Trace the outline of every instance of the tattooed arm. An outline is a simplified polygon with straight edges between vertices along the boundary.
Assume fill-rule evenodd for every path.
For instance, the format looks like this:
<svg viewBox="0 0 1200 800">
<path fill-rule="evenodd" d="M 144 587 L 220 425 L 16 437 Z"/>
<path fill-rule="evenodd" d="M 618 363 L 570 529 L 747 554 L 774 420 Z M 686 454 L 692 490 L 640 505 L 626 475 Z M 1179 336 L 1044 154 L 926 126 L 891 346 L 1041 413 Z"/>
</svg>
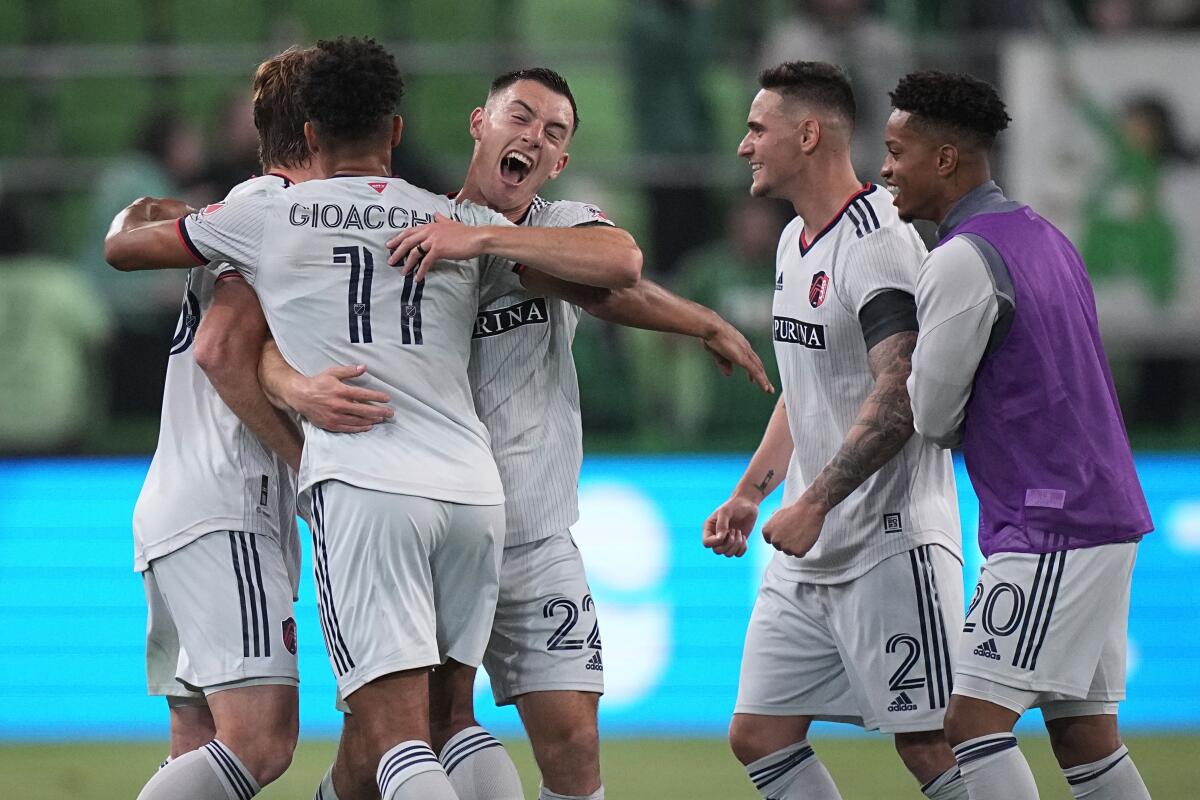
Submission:
<svg viewBox="0 0 1200 800">
<path fill-rule="evenodd" d="M 901 450 L 913 433 L 912 413 L 906 382 L 911 370 L 911 358 L 917 336 L 916 331 L 904 331 L 887 337 L 872 347 L 868 354 L 870 367 L 875 380 L 874 388 L 864 402 L 840 449 L 796 502 L 778 512 L 763 528 L 764 538 L 776 548 L 791 555 L 802 556 L 816 543 L 826 515 Z"/>
<path fill-rule="evenodd" d="M 768 423 L 761 442 L 743 476 L 736 486 L 730 498 L 713 512 L 704 524 L 702 539 L 704 545 L 720 555 L 741 556 L 746 550 L 746 541 L 752 531 L 757 518 L 759 504 L 785 479 L 793 448 L 793 442 L 788 421 L 784 398 L 781 397 Z"/>
</svg>

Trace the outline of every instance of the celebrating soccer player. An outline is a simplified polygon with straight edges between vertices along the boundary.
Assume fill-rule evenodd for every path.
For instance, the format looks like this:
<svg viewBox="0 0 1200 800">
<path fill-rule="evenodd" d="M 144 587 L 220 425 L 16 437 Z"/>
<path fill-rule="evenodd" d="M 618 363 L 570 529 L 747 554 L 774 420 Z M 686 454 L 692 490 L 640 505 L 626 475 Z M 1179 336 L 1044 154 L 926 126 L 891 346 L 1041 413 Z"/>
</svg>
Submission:
<svg viewBox="0 0 1200 800">
<path fill-rule="evenodd" d="M 1125 697 L 1126 632 L 1131 574 L 1140 537 L 1152 529 L 1097 326 L 1095 304 L 1085 265 L 1068 238 L 1027 206 L 1008 200 L 990 177 L 990 150 L 1010 118 L 992 86 L 968 75 L 921 72 L 905 76 L 891 94 L 894 109 L 886 128 L 887 155 L 882 172 L 901 218 L 937 221 L 940 242 L 920 266 L 916 298 L 920 329 L 909 382 L 916 430 L 944 447 L 960 445 L 980 506 L 979 542 L 987 560 L 969 606 L 945 728 L 972 800 L 1030 800 L 1039 794 L 1011 730 L 1027 709 L 1040 707 L 1057 758 L 1075 798 L 1136 800 L 1150 797 L 1117 731 L 1117 703 Z"/>
<path fill-rule="evenodd" d="M 849 156 L 855 108 L 851 86 L 841 69 L 824 63 L 794 62 L 763 71 L 738 154 L 750 162 L 753 195 L 788 199 L 798 215 L 784 231 L 778 246 L 773 333 L 783 392 L 758 449 L 732 495 L 704 524 L 703 543 L 723 555 L 742 555 L 763 499 L 786 480 L 782 507 L 763 527 L 763 537 L 778 550 L 763 578 L 747 632 L 730 743 L 763 797 L 827 800 L 841 795 L 806 739 L 813 719 L 846 721 L 893 734 L 897 752 L 928 798 L 965 798 L 963 785 L 940 728 L 951 688 L 951 657 L 962 620 L 961 545 L 950 457 L 914 431 L 906 384 L 917 328 L 913 296 L 917 269 L 925 250 L 914 229 L 900 220 L 885 191 L 857 180 Z"/>
<path fill-rule="evenodd" d="M 571 347 L 581 307 L 604 320 L 698 337 L 725 369 L 736 363 L 764 390 L 770 389 L 763 366 L 742 335 L 710 309 L 689 302 L 644 279 L 626 289 L 607 291 L 561 281 L 535 268 L 507 273 L 483 292 L 473 334 L 470 374 L 475 406 L 488 430 L 505 489 L 506 537 L 496 618 L 484 659 L 498 704 L 515 704 L 527 729 L 542 777 L 541 798 L 603 798 L 597 722 L 597 701 L 604 688 L 600 630 L 582 559 L 569 531 L 578 518 L 577 496 L 582 450 L 578 385 Z M 607 217 L 596 206 L 572 201 L 547 201 L 538 195 L 544 184 L 560 175 L 568 161 L 567 150 L 580 119 L 567 81 L 550 69 L 532 68 L 503 74 L 494 81 L 484 104 L 470 114 L 470 132 L 477 142 L 459 198 L 486 204 L 522 226 L 613 228 Z M 473 672 L 440 670 L 432 676 L 432 740 L 462 800 L 506 800 L 522 796 L 516 772 L 503 748 L 473 717 Z M 359 427 L 378 418 L 379 406 L 353 401 L 359 387 L 345 386 L 344 393 L 328 392 L 328 376 L 302 377 L 269 351 L 264 360 L 264 378 L 272 394 L 319 425 Z M 322 784 L 323 796 L 349 799 L 368 792 L 370 769 L 358 759 L 359 721 L 348 716 L 338 763 Z M 441 223 L 408 233 L 415 238 L 447 225 Z M 556 635 L 569 619 L 578 635 Z"/>
</svg>

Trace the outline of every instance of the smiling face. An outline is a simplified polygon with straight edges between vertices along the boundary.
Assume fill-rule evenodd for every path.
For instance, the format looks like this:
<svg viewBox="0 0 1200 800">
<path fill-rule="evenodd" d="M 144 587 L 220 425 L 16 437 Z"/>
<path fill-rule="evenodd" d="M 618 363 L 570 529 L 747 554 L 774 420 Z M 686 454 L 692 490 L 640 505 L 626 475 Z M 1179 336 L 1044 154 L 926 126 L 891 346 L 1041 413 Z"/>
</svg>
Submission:
<svg viewBox="0 0 1200 800">
<path fill-rule="evenodd" d="M 747 120 L 748 132 L 739 145 L 737 155 L 748 160 L 752 173 L 751 196 L 788 199 L 802 171 L 803 157 L 801 138 L 798 134 L 799 122 L 793 102 L 778 92 L 764 89 L 758 92 L 751 105 Z"/>
<path fill-rule="evenodd" d="M 940 221 L 943 188 L 939 170 L 944 168 L 944 145 L 939 145 L 931 135 L 914 122 L 910 112 L 893 110 L 885 127 L 885 144 L 887 151 L 881 172 L 886 187 L 893 196 L 893 202 L 901 219 L 907 223 L 917 219 Z"/>
<path fill-rule="evenodd" d="M 564 96 L 533 80 L 519 80 L 490 97 L 484 107 L 475 109 L 471 116 L 470 129 L 476 144 L 468 174 L 467 185 L 477 189 L 488 205 L 502 213 L 523 211 L 547 180 L 556 178 L 566 166 L 568 159 L 566 149 L 570 141 L 574 120 L 570 101 Z"/>
</svg>

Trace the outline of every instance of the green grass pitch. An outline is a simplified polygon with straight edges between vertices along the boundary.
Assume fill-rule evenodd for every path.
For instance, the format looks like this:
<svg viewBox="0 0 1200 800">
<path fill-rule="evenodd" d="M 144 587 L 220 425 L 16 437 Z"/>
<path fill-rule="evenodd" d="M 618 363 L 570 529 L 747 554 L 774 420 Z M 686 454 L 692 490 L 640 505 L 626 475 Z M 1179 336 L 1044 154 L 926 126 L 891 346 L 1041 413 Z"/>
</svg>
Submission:
<svg viewBox="0 0 1200 800">
<path fill-rule="evenodd" d="M 162 743 L 121 743 L 41 744 L 0 744 L 0 796 L 28 800 L 131 800 L 166 753 Z M 604 742 L 602 757 L 607 797 L 617 800 L 722 800 L 758 797 L 721 739 L 632 739 L 610 738 Z M 815 739 L 816 750 L 834 776 L 846 800 L 921 800 L 916 783 L 903 769 L 886 738 Z M 1130 737 L 1126 740 L 1155 800 L 1190 800 L 1200 796 L 1200 735 Z M 303 741 L 292 766 L 284 776 L 258 796 L 264 800 L 309 800 L 335 749 L 332 741 Z M 1052 758 L 1046 739 L 1025 735 L 1021 744 L 1036 776 L 1043 800 L 1071 800 L 1066 785 Z M 521 772 L 527 798 L 536 798 L 538 781 L 529 746 L 523 741 L 510 741 L 508 746 Z"/>
</svg>

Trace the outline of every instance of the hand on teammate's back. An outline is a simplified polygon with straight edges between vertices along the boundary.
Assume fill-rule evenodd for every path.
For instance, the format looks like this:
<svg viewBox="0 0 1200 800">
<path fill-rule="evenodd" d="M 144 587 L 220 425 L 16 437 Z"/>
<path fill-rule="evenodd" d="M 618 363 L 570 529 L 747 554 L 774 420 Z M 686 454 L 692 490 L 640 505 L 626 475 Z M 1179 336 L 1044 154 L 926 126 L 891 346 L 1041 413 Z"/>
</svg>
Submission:
<svg viewBox="0 0 1200 800">
<path fill-rule="evenodd" d="M 483 228 L 464 224 L 437 213 L 433 222 L 409 228 L 401 232 L 387 242 L 387 247 L 392 251 L 388 261 L 389 265 L 400 267 L 402 274 L 408 275 L 415 269 L 415 280 L 420 281 L 424 280 L 431 266 L 439 260 L 463 260 L 477 257 L 483 253 Z"/>
<path fill-rule="evenodd" d="M 353 433 L 369 431 L 374 425 L 393 417 L 394 411 L 385 405 L 390 399 L 386 393 L 352 385 L 347 381 L 365 375 L 367 367 L 360 365 L 331 367 L 312 377 L 298 376 L 288 403 L 312 424 L 332 432 Z"/>
</svg>

